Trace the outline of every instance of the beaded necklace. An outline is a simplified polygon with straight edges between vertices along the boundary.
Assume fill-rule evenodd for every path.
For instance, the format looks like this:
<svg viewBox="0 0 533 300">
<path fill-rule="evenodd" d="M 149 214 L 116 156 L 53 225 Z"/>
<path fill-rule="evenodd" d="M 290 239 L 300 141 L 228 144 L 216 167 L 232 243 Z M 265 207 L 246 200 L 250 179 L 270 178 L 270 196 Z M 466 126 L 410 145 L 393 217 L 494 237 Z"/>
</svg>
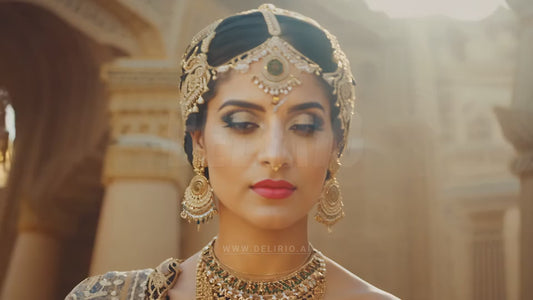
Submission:
<svg viewBox="0 0 533 300">
<path fill-rule="evenodd" d="M 291 273 L 280 278 L 271 280 L 252 280 L 240 278 L 236 273 L 223 265 L 217 258 L 214 253 L 214 243 L 216 239 L 213 239 L 210 243 L 203 248 L 198 261 L 196 275 L 196 299 L 200 300 L 213 299 L 257 299 L 261 300 L 282 299 L 321 299 L 325 291 L 325 282 L 326 270 L 325 261 L 321 253 L 313 248 L 308 260 L 299 268 Z"/>
</svg>

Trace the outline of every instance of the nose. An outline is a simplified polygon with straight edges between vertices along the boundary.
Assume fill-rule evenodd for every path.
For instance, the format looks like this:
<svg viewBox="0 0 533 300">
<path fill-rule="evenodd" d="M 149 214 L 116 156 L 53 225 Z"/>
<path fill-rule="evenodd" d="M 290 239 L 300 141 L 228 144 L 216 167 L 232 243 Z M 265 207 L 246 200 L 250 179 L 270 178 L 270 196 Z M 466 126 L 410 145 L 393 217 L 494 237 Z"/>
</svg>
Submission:
<svg viewBox="0 0 533 300">
<path fill-rule="evenodd" d="M 292 164 L 292 158 L 288 143 L 282 124 L 278 121 L 272 121 L 265 134 L 259 156 L 259 160 L 261 164 L 275 172 L 288 167 Z"/>
</svg>

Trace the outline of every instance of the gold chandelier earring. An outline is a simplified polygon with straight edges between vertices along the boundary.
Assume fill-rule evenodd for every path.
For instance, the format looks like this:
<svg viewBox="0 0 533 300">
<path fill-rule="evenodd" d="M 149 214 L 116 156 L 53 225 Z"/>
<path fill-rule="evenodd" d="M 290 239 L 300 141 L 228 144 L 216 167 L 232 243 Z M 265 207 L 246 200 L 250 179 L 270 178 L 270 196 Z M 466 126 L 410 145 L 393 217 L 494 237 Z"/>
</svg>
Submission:
<svg viewBox="0 0 533 300">
<path fill-rule="evenodd" d="M 182 203 L 181 218 L 186 219 L 189 223 L 193 222 L 197 224 L 197 229 L 199 230 L 201 224 L 205 224 L 217 214 L 217 210 L 214 201 L 214 197 L 213 190 L 208 180 L 204 174 L 205 166 L 203 158 L 195 151 L 193 154 L 193 167 L 196 174 L 191 180 L 185 191 L 184 197 Z"/>
<path fill-rule="evenodd" d="M 341 164 L 338 158 L 335 158 L 329 166 L 330 177 L 325 183 L 320 197 L 318 203 L 317 211 L 315 218 L 318 222 L 327 226 L 328 232 L 332 232 L 331 227 L 342 218 L 344 217 L 343 204 L 340 190 L 340 186 L 335 176 Z"/>
</svg>

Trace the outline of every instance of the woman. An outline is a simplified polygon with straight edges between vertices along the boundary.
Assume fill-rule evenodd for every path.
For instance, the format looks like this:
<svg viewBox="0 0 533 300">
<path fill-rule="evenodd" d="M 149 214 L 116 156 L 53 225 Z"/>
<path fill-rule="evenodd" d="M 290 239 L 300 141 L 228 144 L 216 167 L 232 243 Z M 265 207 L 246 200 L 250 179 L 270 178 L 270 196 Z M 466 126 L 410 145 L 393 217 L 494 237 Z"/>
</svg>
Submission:
<svg viewBox="0 0 533 300">
<path fill-rule="evenodd" d="M 313 206 L 317 204 L 316 220 L 330 227 L 343 217 L 342 201 L 335 175 L 340 165 L 339 160 L 346 141 L 354 102 L 354 82 L 347 59 L 333 36 L 314 21 L 304 16 L 269 5 L 263 5 L 257 10 L 247 11 L 214 23 L 203 30 L 194 38 L 183 57 L 180 90 L 185 133 L 185 150 L 196 173 L 185 192 L 180 216 L 200 226 L 219 213 L 219 233 L 204 249 L 184 261 L 169 259 L 154 270 L 109 273 L 87 279 L 71 292 L 67 299 L 90 299 L 98 297 L 118 299 L 398 299 L 365 282 L 313 248 L 308 242 L 307 217 Z"/>
</svg>

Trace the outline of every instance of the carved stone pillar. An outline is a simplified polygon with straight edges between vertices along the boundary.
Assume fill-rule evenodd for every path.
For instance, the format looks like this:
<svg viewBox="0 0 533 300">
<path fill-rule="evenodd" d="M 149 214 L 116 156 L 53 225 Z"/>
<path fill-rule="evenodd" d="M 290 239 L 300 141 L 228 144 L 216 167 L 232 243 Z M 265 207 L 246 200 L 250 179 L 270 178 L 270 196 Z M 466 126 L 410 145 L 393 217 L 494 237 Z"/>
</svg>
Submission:
<svg viewBox="0 0 533 300">
<path fill-rule="evenodd" d="M 7 272 L 6 278 L 0 299 L 53 299 L 57 297 L 58 275 L 60 266 L 62 242 L 63 238 L 73 234 L 76 227 L 76 218 L 72 215 L 57 207 L 33 207 L 23 200 L 21 206 L 18 228 L 18 234 Z M 28 288 L 28 283 L 32 283 L 32 288 Z"/>
<path fill-rule="evenodd" d="M 533 78 L 533 33 L 533 2 L 529 0 L 508 0 L 509 5 L 515 10 L 520 22 L 519 35 L 518 56 L 513 99 L 510 108 L 497 108 L 496 112 L 502 127 L 504 135 L 513 145 L 516 150 L 517 154 L 511 165 L 512 170 L 521 180 L 520 210 L 521 229 L 520 238 L 520 300 L 533 299 L 533 256 L 530 255 L 533 251 L 533 120 L 533 86 L 531 82 Z"/>
<path fill-rule="evenodd" d="M 471 214 L 470 219 L 472 223 L 472 239 L 471 243 L 472 271 L 472 281 L 473 285 L 472 290 L 472 299 L 476 300 L 499 299 L 505 299 L 506 294 L 505 279 L 504 256 L 504 246 L 502 228 L 504 210 L 490 210 L 488 211 L 479 211 Z"/>
<path fill-rule="evenodd" d="M 510 108 L 497 108 L 496 111 L 498 117 L 505 137 L 512 143 L 516 150 L 517 155 L 511 163 L 511 170 L 520 178 L 521 188 L 519 204 L 520 216 L 520 300 L 533 299 L 533 258 L 530 253 L 533 253 L 533 120 L 533 109 L 519 108 L 512 104 Z M 533 73 L 528 77 L 533 79 Z M 533 102 L 533 93 L 530 101 Z"/>
<path fill-rule="evenodd" d="M 503 225 L 504 243 L 505 267 L 506 295 L 505 300 L 519 300 L 519 287 L 520 277 L 519 273 L 520 268 L 519 255 L 520 241 L 519 237 L 520 227 L 520 212 L 518 206 L 514 205 L 506 210 L 504 216 Z"/>
<path fill-rule="evenodd" d="M 106 191 L 102 207 L 91 267 L 91 274 L 101 273 L 111 270 L 125 270 L 156 266 L 160 261 L 172 256 L 177 257 L 179 248 L 178 203 L 191 172 L 181 146 L 181 127 L 178 99 L 178 73 L 175 64 L 162 61 L 120 60 L 104 68 L 103 75 L 109 87 L 110 92 L 111 142 L 105 158 L 103 179 L 106 186 Z"/>
</svg>

